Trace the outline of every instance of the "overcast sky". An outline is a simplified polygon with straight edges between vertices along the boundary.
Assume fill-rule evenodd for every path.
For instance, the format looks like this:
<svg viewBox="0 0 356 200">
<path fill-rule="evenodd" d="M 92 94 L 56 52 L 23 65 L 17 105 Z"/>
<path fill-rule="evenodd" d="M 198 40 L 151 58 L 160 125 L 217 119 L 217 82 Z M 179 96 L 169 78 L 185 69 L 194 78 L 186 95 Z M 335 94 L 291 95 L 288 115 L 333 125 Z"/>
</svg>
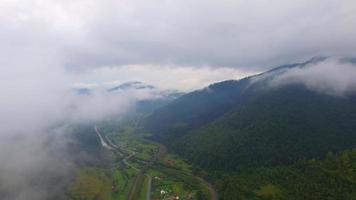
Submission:
<svg viewBox="0 0 356 200">
<path fill-rule="evenodd" d="M 33 180 L 37 180 L 38 174 L 47 177 L 43 169 L 52 169 L 47 174 L 62 176 L 68 170 L 56 168 L 52 166 L 56 159 L 44 145 L 51 127 L 59 122 L 90 122 L 102 119 L 109 115 L 124 113 L 138 98 L 147 98 L 147 94 L 125 93 L 110 95 L 106 93 L 99 93 L 89 97 L 74 95 L 68 91 L 77 86 L 111 86 L 127 81 L 140 81 L 165 89 L 176 89 L 187 91 L 204 87 L 211 83 L 227 79 L 236 79 L 272 68 L 281 64 L 303 61 L 315 56 L 356 56 L 356 0 L 350 0 L 0 0 L 0 160 L 7 160 L 0 164 L 0 192 L 5 191 L 9 196 L 5 200 L 48 199 L 49 192 L 47 188 L 33 185 Z M 304 82 L 308 88 L 333 94 L 343 94 L 356 86 L 354 79 L 356 72 L 355 66 L 345 65 L 335 68 L 339 63 L 332 60 L 308 70 L 293 70 L 274 81 L 279 84 L 288 80 L 295 82 Z M 331 82 L 336 84 L 325 84 L 325 80 Z M 343 75 L 333 76 L 343 71 Z M 330 86 L 331 90 L 327 90 L 324 86 Z M 60 145 L 64 150 L 66 145 Z"/>
<path fill-rule="evenodd" d="M 30 72 L 29 76 L 52 74 L 57 74 L 49 71 L 58 71 L 74 77 L 73 83 L 84 82 L 97 82 L 94 72 L 101 73 L 100 81 L 127 80 L 132 78 L 144 81 L 145 76 L 134 74 L 139 67 L 146 76 L 156 76 L 157 68 L 165 67 L 175 68 L 171 70 L 164 70 L 164 76 L 174 76 L 171 82 L 179 80 L 176 85 L 185 82 L 183 89 L 202 87 L 208 81 L 215 81 L 232 78 L 237 78 L 282 64 L 308 59 L 314 56 L 325 55 L 354 56 L 356 47 L 356 2 L 352 0 L 273 0 L 144 0 L 1 0 L 0 5 L 0 62 L 2 73 L 7 77 L 18 76 L 18 72 Z M 126 71 L 125 77 L 119 75 L 112 77 L 109 68 L 117 73 L 118 69 Z M 187 70 L 187 73 L 177 73 L 177 71 Z M 105 80 L 104 70 L 109 77 Z M 163 81 L 156 83 L 166 85 Z M 225 68 L 233 68 L 234 72 Z M 194 69 L 196 73 L 189 73 Z M 40 62 L 42 67 L 37 66 Z"/>
<path fill-rule="evenodd" d="M 63 109 L 76 103 L 83 105 L 83 100 L 75 100 L 65 95 L 67 90 L 79 85 L 108 85 L 117 84 L 127 81 L 140 81 L 166 89 L 177 89 L 188 91 L 204 87 L 213 82 L 234 78 L 236 79 L 283 64 L 301 61 L 320 55 L 335 56 L 354 56 L 356 47 L 356 2 L 352 0 L 297 0 L 293 1 L 277 0 L 143 0 L 0 0 L 0 89 L 2 93 L 0 105 L 0 119 L 8 124 L 7 128 L 15 128 L 11 125 L 14 120 L 25 123 L 25 130 L 29 124 L 35 127 L 45 119 L 49 121 L 58 121 L 58 116 L 63 117 Z M 117 97 L 112 102 L 122 102 L 124 108 L 132 98 L 126 99 Z M 79 110 L 99 107 L 90 100 L 90 104 Z M 100 110 L 112 110 L 108 107 Z M 102 105 L 103 98 L 98 98 Z M 90 112 L 96 114 L 97 109 Z"/>
</svg>

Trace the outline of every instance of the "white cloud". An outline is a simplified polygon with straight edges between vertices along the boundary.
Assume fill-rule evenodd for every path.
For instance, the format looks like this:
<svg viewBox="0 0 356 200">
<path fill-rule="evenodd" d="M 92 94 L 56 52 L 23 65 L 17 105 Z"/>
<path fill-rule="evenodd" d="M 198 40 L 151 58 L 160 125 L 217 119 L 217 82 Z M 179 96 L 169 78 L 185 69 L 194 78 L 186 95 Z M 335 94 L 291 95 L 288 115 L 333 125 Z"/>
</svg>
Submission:
<svg viewBox="0 0 356 200">
<path fill-rule="evenodd" d="M 356 6 L 354 1 L 350 0 L 339 1 L 331 0 L 319 0 L 315 1 L 301 0 L 285 1 L 279 0 L 275 1 L 255 0 L 248 1 L 214 0 L 181 1 L 167 0 L 124 0 L 120 1 L 108 0 L 19 0 L 15 1 L 2 1 L 0 5 L 2 28 L 2 35 L 18 35 L 19 45 L 31 39 L 26 35 L 39 35 L 38 40 L 60 51 L 66 64 L 72 68 L 79 69 L 112 65 L 129 65 L 133 64 L 156 65 L 186 65 L 190 66 L 199 65 L 236 67 L 242 69 L 254 67 L 265 68 L 270 66 L 320 55 L 354 55 L 356 32 L 354 25 L 356 21 Z"/>
<path fill-rule="evenodd" d="M 301 68 L 292 68 L 287 70 L 279 75 L 275 76 L 270 82 L 270 85 L 274 87 L 278 86 L 282 86 L 290 84 L 304 84 L 308 89 L 322 93 L 339 96 L 343 96 L 351 93 L 356 91 L 356 65 L 347 62 L 343 62 L 338 59 L 334 58 L 330 58 L 326 60 L 315 64 L 313 63 Z"/>
<path fill-rule="evenodd" d="M 164 88 L 174 88 L 188 90 L 202 87 L 212 82 L 232 78 L 237 78 L 268 66 L 322 54 L 335 55 L 354 55 L 356 47 L 356 6 L 353 0 L 338 1 L 332 0 L 265 1 L 261 0 L 199 0 L 195 1 L 185 0 L 40 0 L 1 0 L 0 5 L 0 122 L 0 160 L 7 160 L 6 164 L 0 164 L 0 187 L 20 188 L 16 192 L 24 196 L 18 198 L 46 199 L 44 190 L 38 187 L 33 197 L 27 194 L 20 181 L 15 181 L 13 185 L 3 185 L 12 174 L 28 173 L 38 166 L 49 167 L 48 162 L 52 162 L 46 152 L 37 155 L 43 148 L 44 139 L 40 136 L 46 135 L 49 126 L 64 121 L 96 120 L 109 115 L 122 113 L 137 99 L 137 94 L 124 94 L 108 98 L 105 94 L 99 94 L 91 99 L 84 97 L 76 98 L 68 92 L 75 83 L 89 83 L 100 84 L 115 81 L 138 80 Z M 350 73 L 335 78 L 332 67 L 321 67 L 327 80 L 338 82 L 336 85 L 327 85 L 308 73 L 315 73 L 312 68 L 305 72 L 294 72 L 284 79 L 299 78 L 310 87 L 322 90 L 325 85 L 334 90 L 348 93 L 353 73 L 351 67 L 342 65 L 342 69 Z M 24 148 L 27 152 L 15 152 L 17 145 L 31 147 L 33 143 L 33 148 Z M 23 158 L 27 158 L 23 163 L 23 167 L 12 171 L 10 166 L 17 166 Z M 26 134 L 21 143 L 9 137 Z M 38 163 L 27 162 L 32 159 Z"/>
<path fill-rule="evenodd" d="M 141 65 L 129 65 L 131 66 L 111 67 L 107 67 L 89 70 L 79 76 L 81 82 L 76 85 L 92 87 L 99 86 L 112 87 L 124 82 L 131 81 L 139 81 L 156 86 L 162 89 L 175 89 L 183 91 L 189 91 L 202 88 L 212 83 L 228 79 L 239 79 L 253 73 L 253 72 L 244 71 L 236 69 L 228 68 L 195 67 L 183 66 L 185 67 L 173 66 Z"/>
</svg>

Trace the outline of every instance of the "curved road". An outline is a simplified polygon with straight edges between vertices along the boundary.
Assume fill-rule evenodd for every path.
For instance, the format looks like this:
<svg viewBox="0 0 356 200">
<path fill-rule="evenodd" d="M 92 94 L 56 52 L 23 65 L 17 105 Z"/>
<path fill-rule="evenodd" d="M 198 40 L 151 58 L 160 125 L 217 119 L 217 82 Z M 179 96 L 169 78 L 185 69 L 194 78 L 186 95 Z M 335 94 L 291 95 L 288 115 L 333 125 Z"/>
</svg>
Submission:
<svg viewBox="0 0 356 200">
<path fill-rule="evenodd" d="M 109 150 L 113 150 L 113 147 L 106 143 L 106 142 L 99 131 L 96 125 L 95 124 L 94 128 L 97 134 L 100 139 L 101 145 L 105 148 Z"/>
<path fill-rule="evenodd" d="M 134 193 L 137 189 L 137 187 L 140 177 L 142 177 L 143 170 L 140 170 L 131 165 L 128 164 L 127 161 L 129 159 L 135 155 L 137 153 L 133 152 L 129 155 L 122 159 L 122 162 L 126 165 L 133 168 L 134 169 L 139 171 L 139 172 L 134 181 L 134 183 L 129 193 L 128 198 L 130 200 L 133 198 L 134 194 Z M 100 140 L 102 146 L 108 150 L 112 151 L 118 148 L 118 146 L 117 146 L 111 142 L 111 141 L 106 135 L 105 139 L 101 134 L 96 125 L 95 124 L 94 128 Z M 107 139 L 108 143 L 104 140 Z"/>
<path fill-rule="evenodd" d="M 201 182 L 209 191 L 210 192 L 211 200 L 218 200 L 218 194 L 216 190 L 215 189 L 212 184 L 201 178 L 202 177 L 195 176 L 195 178 Z"/>
<path fill-rule="evenodd" d="M 133 192 L 135 192 L 137 188 L 136 188 L 140 177 L 142 177 L 144 172 L 154 163 L 157 159 L 165 154 L 165 148 L 163 145 L 159 144 L 159 148 L 160 150 L 155 154 L 151 160 L 144 168 L 140 170 L 130 165 L 126 162 L 129 158 L 133 157 L 136 153 L 134 152 L 130 155 L 126 157 L 122 160 L 124 164 L 135 169 L 139 171 L 139 173 L 136 177 L 132 188 L 129 194 L 128 199 L 131 200 L 133 196 Z M 96 125 L 95 124 L 94 128 L 97 134 L 100 139 L 101 145 L 105 148 L 111 151 L 120 147 L 116 146 L 118 145 L 113 144 L 111 140 L 106 136 L 105 139 L 103 138 Z M 199 181 L 209 190 L 211 198 L 211 200 L 218 200 L 218 194 L 216 190 L 214 189 L 213 185 L 200 177 L 196 176 L 194 177 Z M 152 177 L 147 174 L 144 174 L 148 177 L 147 181 L 148 181 L 147 187 L 146 200 L 151 200 L 151 193 Z M 107 139 L 108 143 L 104 140 Z"/>
</svg>

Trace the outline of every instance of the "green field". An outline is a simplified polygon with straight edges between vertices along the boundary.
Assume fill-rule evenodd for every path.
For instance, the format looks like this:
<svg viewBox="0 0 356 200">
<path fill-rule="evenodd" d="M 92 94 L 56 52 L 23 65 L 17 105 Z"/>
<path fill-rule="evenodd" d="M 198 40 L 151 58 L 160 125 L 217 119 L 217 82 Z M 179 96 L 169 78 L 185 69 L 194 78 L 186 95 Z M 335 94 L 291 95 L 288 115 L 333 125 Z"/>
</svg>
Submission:
<svg viewBox="0 0 356 200">
<path fill-rule="evenodd" d="M 127 200 L 131 192 L 132 199 L 137 200 L 145 200 L 147 194 L 148 176 L 152 176 L 152 182 L 151 199 L 163 199 L 177 197 L 181 199 L 208 199 L 209 195 L 207 189 L 193 176 L 191 166 L 178 156 L 173 154 L 166 154 L 163 146 L 157 143 L 147 140 L 136 130 L 130 126 L 126 125 L 115 128 L 109 127 L 100 127 L 100 132 L 116 146 L 112 152 L 106 152 L 113 157 L 113 162 L 106 167 L 86 167 L 79 169 L 77 175 L 68 190 L 72 200 L 94 200 L 98 199 L 103 200 Z M 142 175 L 138 176 L 139 172 Z"/>
<path fill-rule="evenodd" d="M 143 180 L 143 183 L 141 188 L 139 198 L 137 199 L 142 200 L 146 200 L 147 188 L 148 183 L 148 179 L 146 175 Z"/>
<path fill-rule="evenodd" d="M 83 200 L 81 199 L 90 200 L 94 200 L 98 199 L 105 200 L 111 200 L 112 198 L 111 194 L 112 188 L 112 184 L 111 180 L 105 172 L 105 170 L 94 168 L 85 168 L 78 171 L 74 181 L 72 185 L 69 189 L 70 195 L 73 200 Z"/>
<path fill-rule="evenodd" d="M 157 165 L 152 169 L 148 172 L 152 177 L 152 199 L 155 200 L 162 199 L 166 198 L 179 197 L 179 199 L 209 199 L 209 193 L 207 189 L 191 174 L 172 168 L 166 167 L 162 165 Z"/>
</svg>

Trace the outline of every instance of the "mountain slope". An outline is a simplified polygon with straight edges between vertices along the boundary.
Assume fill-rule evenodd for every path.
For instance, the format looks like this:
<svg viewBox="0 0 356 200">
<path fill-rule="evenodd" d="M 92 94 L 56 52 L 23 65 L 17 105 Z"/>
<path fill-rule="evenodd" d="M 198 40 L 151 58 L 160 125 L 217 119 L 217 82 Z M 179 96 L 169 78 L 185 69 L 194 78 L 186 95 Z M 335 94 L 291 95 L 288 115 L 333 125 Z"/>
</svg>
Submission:
<svg viewBox="0 0 356 200">
<path fill-rule="evenodd" d="M 264 73 L 237 81 L 227 81 L 211 85 L 208 88 L 185 95 L 168 105 L 159 109 L 144 121 L 145 128 L 154 134 L 153 138 L 161 141 L 197 165 L 206 169 L 225 170 L 235 170 L 246 167 L 255 166 L 266 166 L 292 163 L 297 160 L 304 158 L 312 158 L 324 155 L 329 151 L 339 151 L 356 146 L 356 99 L 354 95 L 339 97 L 325 94 L 311 90 L 306 85 L 295 82 L 275 87 L 268 87 L 270 81 L 292 69 L 304 69 L 324 62 L 326 58 L 318 58 L 302 63 L 282 66 Z"/>
<path fill-rule="evenodd" d="M 174 149 L 195 163 L 206 168 L 215 169 L 234 170 L 243 167 L 266 165 L 289 164 L 300 159 L 318 157 L 323 155 L 330 151 L 339 151 L 354 147 L 356 143 L 356 98 L 338 98 L 310 92 L 302 87 L 286 87 L 286 88 L 257 95 L 227 113 L 213 122 L 202 127 L 191 131 L 175 141 L 173 145 Z"/>
<path fill-rule="evenodd" d="M 156 139 L 167 142 L 173 140 L 175 137 L 180 135 L 187 130 L 198 127 L 209 122 L 221 116 L 236 104 L 240 95 L 248 83 L 246 78 L 246 80 L 235 81 L 233 80 L 211 85 L 207 88 L 190 93 L 179 98 L 168 105 L 157 110 L 149 117 L 144 122 L 144 126 L 155 133 Z"/>
<path fill-rule="evenodd" d="M 316 159 L 299 161 L 293 165 L 281 166 L 269 168 L 263 167 L 241 171 L 239 173 L 222 175 L 217 182 L 220 200 L 264 200 L 268 199 L 285 200 L 319 200 L 324 199 L 333 200 L 356 199 L 356 148 L 337 154 L 328 153 L 323 160 Z"/>
<path fill-rule="evenodd" d="M 259 88 L 263 88 L 266 82 L 273 77 L 289 69 L 299 67 L 301 68 L 313 63 L 317 63 L 327 59 L 324 57 L 317 57 L 303 63 L 289 64 L 278 67 L 264 73 L 238 80 L 229 80 L 213 84 L 201 90 L 194 91 L 185 95 L 168 105 L 157 110 L 149 117 L 145 120 L 144 125 L 147 129 L 155 132 L 156 139 L 164 141 L 174 139 L 176 135 L 180 135 L 193 128 L 199 127 L 216 119 L 241 103 L 259 90 Z"/>
<path fill-rule="evenodd" d="M 129 90 L 151 90 L 155 89 L 155 87 L 151 85 L 148 85 L 138 81 L 129 81 L 131 82 L 126 82 L 119 85 L 111 88 L 106 91 L 113 92 Z"/>
</svg>

